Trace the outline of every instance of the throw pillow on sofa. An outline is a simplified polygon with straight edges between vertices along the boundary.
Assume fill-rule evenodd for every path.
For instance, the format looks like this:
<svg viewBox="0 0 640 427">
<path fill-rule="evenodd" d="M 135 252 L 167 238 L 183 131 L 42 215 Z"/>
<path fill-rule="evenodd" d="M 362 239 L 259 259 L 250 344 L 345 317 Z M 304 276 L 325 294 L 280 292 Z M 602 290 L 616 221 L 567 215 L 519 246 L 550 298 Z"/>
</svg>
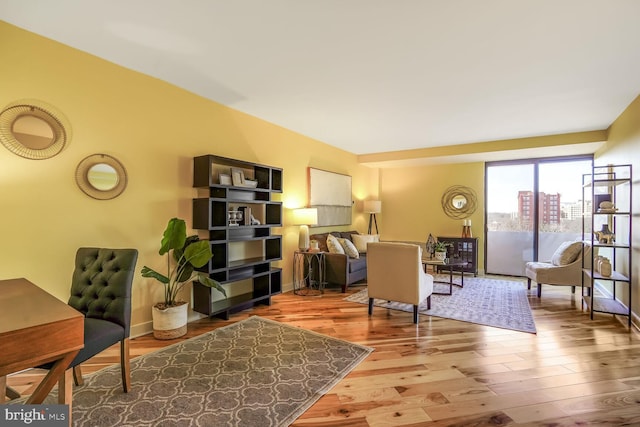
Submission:
<svg viewBox="0 0 640 427">
<path fill-rule="evenodd" d="M 372 242 L 379 242 L 379 235 L 375 235 L 353 234 L 352 238 L 354 245 L 359 253 L 367 253 L 367 243 Z"/>
<path fill-rule="evenodd" d="M 345 238 L 337 238 L 338 241 L 342 247 L 345 253 L 351 258 L 359 258 L 359 253 L 354 244 L 349 240 Z"/>
<path fill-rule="evenodd" d="M 341 254 L 345 254 L 345 252 L 342 246 L 336 237 L 330 234 L 329 233 L 326 240 L 329 253 Z"/>
</svg>

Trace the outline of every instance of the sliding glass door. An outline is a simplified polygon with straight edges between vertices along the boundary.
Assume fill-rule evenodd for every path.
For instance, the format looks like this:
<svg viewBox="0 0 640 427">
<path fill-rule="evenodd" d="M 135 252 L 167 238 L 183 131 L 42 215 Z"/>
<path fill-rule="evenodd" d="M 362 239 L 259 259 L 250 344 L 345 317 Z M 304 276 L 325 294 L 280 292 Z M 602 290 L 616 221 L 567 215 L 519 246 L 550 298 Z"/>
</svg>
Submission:
<svg viewBox="0 0 640 427">
<path fill-rule="evenodd" d="M 485 206 L 486 242 L 485 270 L 487 274 L 496 274 L 520 276 L 524 275 L 524 264 L 529 261 L 547 261 L 563 241 L 581 239 L 582 175 L 591 173 L 592 156 L 582 157 L 557 158 L 504 162 L 492 162 L 486 164 Z"/>
</svg>

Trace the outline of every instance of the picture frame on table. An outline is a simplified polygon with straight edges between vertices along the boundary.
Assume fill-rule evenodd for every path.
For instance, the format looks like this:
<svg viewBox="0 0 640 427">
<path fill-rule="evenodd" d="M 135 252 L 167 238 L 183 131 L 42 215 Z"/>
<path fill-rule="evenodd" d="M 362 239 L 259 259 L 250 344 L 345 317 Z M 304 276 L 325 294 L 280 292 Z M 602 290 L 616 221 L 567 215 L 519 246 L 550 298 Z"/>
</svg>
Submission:
<svg viewBox="0 0 640 427">
<path fill-rule="evenodd" d="M 231 175 L 227 174 L 220 173 L 219 176 L 219 183 L 222 185 L 232 185 Z"/>
<path fill-rule="evenodd" d="M 231 168 L 231 172 L 232 182 L 234 186 L 244 186 L 245 184 L 245 179 L 243 170 L 238 168 Z"/>
</svg>

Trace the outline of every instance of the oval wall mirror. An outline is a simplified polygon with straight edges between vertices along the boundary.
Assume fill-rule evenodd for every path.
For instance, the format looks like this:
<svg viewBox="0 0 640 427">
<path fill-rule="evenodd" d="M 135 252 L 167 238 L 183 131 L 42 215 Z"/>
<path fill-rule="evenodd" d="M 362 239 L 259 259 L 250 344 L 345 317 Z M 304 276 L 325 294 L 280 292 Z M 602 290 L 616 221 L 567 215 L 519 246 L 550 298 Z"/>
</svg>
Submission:
<svg viewBox="0 0 640 427">
<path fill-rule="evenodd" d="M 458 219 L 463 219 L 468 217 L 475 212 L 477 202 L 475 192 L 471 188 L 463 186 L 453 186 L 444 191 L 441 202 L 444 213 L 451 218 Z"/>
<path fill-rule="evenodd" d="M 119 177 L 115 168 L 106 163 L 99 163 L 90 167 L 87 173 L 87 180 L 91 186 L 100 191 L 106 191 L 113 190 L 117 185 L 119 181 Z"/>
<path fill-rule="evenodd" d="M 114 198 L 121 194 L 125 189 L 127 184 L 127 175 L 124 166 L 115 158 L 105 154 L 95 154 L 87 157 L 80 162 L 76 170 L 76 181 L 80 189 L 86 194 L 95 199 L 105 200 Z"/>
<path fill-rule="evenodd" d="M 0 113 L 0 142 L 13 153 L 25 158 L 37 160 L 50 158 L 61 152 L 69 141 L 69 127 L 64 116 L 53 107 L 41 101 L 33 100 L 23 100 L 8 105 Z"/>
</svg>

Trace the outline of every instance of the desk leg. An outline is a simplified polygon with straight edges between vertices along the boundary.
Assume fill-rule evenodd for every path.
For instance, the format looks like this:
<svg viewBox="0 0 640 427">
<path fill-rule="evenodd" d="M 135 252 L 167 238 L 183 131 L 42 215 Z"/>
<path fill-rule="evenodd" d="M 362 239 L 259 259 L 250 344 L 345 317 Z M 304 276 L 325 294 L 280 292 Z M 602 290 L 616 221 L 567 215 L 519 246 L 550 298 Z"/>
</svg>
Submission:
<svg viewBox="0 0 640 427">
<path fill-rule="evenodd" d="M 58 382 L 58 403 L 68 405 L 69 409 L 69 417 L 68 421 L 70 427 L 72 426 L 72 398 L 74 378 L 73 372 L 73 368 L 68 368 L 60 378 Z"/>
<path fill-rule="evenodd" d="M 68 353 L 61 359 L 57 360 L 31 396 L 27 400 L 26 404 L 38 404 L 42 403 L 50 391 L 59 379 L 63 378 L 66 369 L 76 356 L 79 351 L 74 351 L 69 353 Z"/>
</svg>

